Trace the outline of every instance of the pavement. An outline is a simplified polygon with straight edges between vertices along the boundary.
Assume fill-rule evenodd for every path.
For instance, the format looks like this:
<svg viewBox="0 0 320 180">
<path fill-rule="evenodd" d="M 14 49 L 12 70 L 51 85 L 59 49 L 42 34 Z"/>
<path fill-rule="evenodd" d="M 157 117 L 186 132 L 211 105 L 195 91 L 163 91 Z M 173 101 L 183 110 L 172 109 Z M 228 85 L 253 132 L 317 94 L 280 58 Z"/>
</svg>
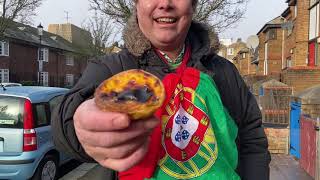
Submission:
<svg viewBox="0 0 320 180">
<path fill-rule="evenodd" d="M 313 180 L 313 178 L 309 175 L 300 167 L 299 162 L 292 157 L 293 156 L 285 155 L 277 155 L 273 154 L 272 156 L 272 160 L 270 164 L 270 180 Z"/>
<path fill-rule="evenodd" d="M 272 160 L 270 164 L 270 180 L 313 180 L 313 178 L 306 173 L 299 165 L 299 162 L 296 160 L 291 156 L 287 155 L 273 154 L 272 156 Z M 83 163 L 78 167 L 61 178 L 58 180 L 104 180 L 103 176 L 107 173 L 104 168 L 95 163 Z"/>
</svg>

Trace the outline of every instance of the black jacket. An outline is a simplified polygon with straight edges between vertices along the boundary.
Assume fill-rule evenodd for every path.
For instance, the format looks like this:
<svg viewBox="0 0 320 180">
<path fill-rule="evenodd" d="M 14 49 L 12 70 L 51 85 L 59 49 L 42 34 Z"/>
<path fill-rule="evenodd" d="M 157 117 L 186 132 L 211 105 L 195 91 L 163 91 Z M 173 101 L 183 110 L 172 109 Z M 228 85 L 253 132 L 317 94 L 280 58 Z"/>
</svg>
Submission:
<svg viewBox="0 0 320 180">
<path fill-rule="evenodd" d="M 188 67 L 193 67 L 210 75 L 217 85 L 223 103 L 238 126 L 238 135 L 236 142 L 238 146 L 239 160 L 237 171 L 242 179 L 247 180 L 265 180 L 269 179 L 269 171 L 270 155 L 268 151 L 268 146 L 267 139 L 262 126 L 261 115 L 259 108 L 254 97 L 250 92 L 234 65 L 230 62 L 215 54 L 210 48 L 207 40 L 209 36 L 199 37 L 197 34 L 206 32 L 197 24 L 193 23 L 188 35 L 188 42 L 192 47 L 192 56 L 188 63 Z M 52 121 L 52 126 L 54 134 L 54 140 L 58 148 L 70 154 L 79 159 L 86 161 L 92 161 L 92 159 L 87 155 L 76 137 L 73 122 L 73 116 L 76 109 L 81 103 L 87 99 L 92 97 L 95 89 L 102 81 L 116 73 L 129 69 L 140 68 L 152 73 L 162 79 L 170 71 L 167 65 L 158 57 L 154 51 L 150 49 L 145 51 L 141 56 L 134 56 L 130 50 L 125 49 L 119 53 L 106 56 L 89 61 L 88 65 L 81 78 L 75 86 L 64 98 L 62 102 L 53 114 Z"/>
</svg>

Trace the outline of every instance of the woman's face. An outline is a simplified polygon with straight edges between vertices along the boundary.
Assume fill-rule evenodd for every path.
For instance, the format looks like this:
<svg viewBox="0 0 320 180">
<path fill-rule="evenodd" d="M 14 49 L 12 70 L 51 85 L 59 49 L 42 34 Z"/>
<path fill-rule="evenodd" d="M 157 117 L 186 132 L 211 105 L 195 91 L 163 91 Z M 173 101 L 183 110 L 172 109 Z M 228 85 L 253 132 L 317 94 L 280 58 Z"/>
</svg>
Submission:
<svg viewBox="0 0 320 180">
<path fill-rule="evenodd" d="M 148 40 L 149 39 L 152 45 L 161 50 L 168 51 L 172 51 L 182 46 L 184 42 L 188 32 L 190 25 L 192 21 L 193 11 L 192 0 L 137 0 L 136 4 L 137 12 L 138 23 L 141 30 Z"/>
</svg>

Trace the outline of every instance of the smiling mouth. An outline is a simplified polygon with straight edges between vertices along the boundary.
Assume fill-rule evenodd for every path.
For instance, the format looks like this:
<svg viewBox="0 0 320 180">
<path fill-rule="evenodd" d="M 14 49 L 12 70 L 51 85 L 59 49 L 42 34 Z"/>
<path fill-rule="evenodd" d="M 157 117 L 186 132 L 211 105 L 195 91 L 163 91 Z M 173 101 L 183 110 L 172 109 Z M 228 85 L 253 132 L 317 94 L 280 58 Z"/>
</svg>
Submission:
<svg viewBox="0 0 320 180">
<path fill-rule="evenodd" d="M 159 18 L 155 19 L 156 22 L 164 24 L 171 24 L 176 22 L 178 20 L 176 18 L 164 17 L 163 18 Z"/>
</svg>

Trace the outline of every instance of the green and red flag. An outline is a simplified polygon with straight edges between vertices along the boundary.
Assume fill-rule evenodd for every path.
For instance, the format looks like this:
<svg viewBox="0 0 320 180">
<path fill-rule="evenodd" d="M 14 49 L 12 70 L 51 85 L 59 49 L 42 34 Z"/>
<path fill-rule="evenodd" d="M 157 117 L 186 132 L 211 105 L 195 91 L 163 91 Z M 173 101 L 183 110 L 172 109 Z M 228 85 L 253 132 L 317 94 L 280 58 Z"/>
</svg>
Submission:
<svg viewBox="0 0 320 180">
<path fill-rule="evenodd" d="M 236 180 L 241 179 L 235 171 L 238 163 L 238 156 L 237 147 L 235 141 L 238 130 L 237 126 L 223 105 L 217 88 L 212 78 L 208 75 L 193 68 L 186 67 L 186 63 L 190 56 L 190 46 L 186 51 L 182 65 L 173 73 L 168 74 L 163 80 L 166 91 L 166 99 L 163 105 L 155 114 L 161 121 L 161 125 L 154 131 L 152 135 L 148 153 L 142 162 L 128 171 L 120 173 L 120 180 L 142 179 L 159 180 L 188 179 L 203 180 L 207 179 L 214 180 Z"/>
</svg>

